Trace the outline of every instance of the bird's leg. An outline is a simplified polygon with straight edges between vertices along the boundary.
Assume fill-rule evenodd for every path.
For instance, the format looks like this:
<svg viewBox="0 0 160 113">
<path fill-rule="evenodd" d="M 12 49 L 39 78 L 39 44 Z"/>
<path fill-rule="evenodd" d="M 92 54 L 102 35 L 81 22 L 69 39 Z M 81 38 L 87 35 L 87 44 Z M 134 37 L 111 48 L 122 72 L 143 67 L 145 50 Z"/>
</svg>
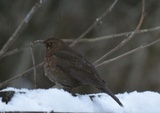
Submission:
<svg viewBox="0 0 160 113">
<path fill-rule="evenodd" d="M 89 97 L 93 102 L 93 98 L 95 98 L 95 96 L 94 95 L 90 95 Z"/>
<path fill-rule="evenodd" d="M 93 95 L 89 95 L 90 98 L 93 102 L 93 99 L 97 96 Z M 98 95 L 98 97 L 101 97 L 103 95 Z"/>
<path fill-rule="evenodd" d="M 64 87 L 63 89 L 71 94 L 73 95 L 71 96 L 77 96 L 73 91 L 74 88 L 70 87 Z"/>
</svg>

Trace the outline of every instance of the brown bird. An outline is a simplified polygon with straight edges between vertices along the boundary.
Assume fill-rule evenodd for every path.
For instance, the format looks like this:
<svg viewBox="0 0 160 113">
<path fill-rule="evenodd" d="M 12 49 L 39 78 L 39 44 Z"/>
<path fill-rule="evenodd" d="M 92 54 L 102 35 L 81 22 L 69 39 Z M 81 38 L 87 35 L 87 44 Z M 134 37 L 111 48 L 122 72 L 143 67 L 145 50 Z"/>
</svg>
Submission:
<svg viewBox="0 0 160 113">
<path fill-rule="evenodd" d="M 95 87 L 108 94 L 121 106 L 123 106 L 122 104 L 116 96 L 105 86 L 105 82 L 101 79 L 94 66 L 83 56 L 77 51 L 65 44 L 61 39 L 55 38 L 49 38 L 44 41 L 44 43 L 46 47 L 45 60 L 44 67 L 45 75 L 53 82 L 61 85 L 65 88 L 68 89 L 69 92 L 74 88 L 84 85 L 90 85 Z"/>
</svg>

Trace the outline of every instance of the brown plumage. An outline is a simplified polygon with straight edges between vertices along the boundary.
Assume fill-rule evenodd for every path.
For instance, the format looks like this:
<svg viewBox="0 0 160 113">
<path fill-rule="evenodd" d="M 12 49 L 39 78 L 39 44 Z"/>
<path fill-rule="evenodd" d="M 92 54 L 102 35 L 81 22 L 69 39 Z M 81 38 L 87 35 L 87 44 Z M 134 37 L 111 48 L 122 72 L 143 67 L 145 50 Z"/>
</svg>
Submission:
<svg viewBox="0 0 160 113">
<path fill-rule="evenodd" d="M 68 91 L 70 91 L 74 88 L 84 85 L 90 85 L 95 87 L 108 94 L 121 106 L 123 106 L 122 104 L 116 96 L 105 86 L 105 82 L 101 79 L 94 66 L 83 56 L 78 52 L 67 45 L 61 40 L 57 38 L 49 38 L 44 41 L 44 43 L 46 47 L 45 62 L 44 66 L 45 74 L 51 81 L 57 84 L 64 86 L 64 88 L 68 89 Z"/>
</svg>

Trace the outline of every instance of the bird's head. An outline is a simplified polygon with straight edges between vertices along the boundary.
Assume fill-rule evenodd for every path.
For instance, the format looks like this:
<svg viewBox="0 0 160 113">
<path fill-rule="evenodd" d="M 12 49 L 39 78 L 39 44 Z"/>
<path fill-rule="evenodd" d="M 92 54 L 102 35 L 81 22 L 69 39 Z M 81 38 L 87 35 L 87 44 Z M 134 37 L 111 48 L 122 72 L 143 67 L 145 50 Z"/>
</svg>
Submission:
<svg viewBox="0 0 160 113">
<path fill-rule="evenodd" d="M 57 38 L 49 38 L 45 40 L 44 41 L 44 45 L 45 43 L 46 50 L 52 50 L 54 51 L 64 49 L 68 46 L 61 40 L 62 39 Z"/>
</svg>

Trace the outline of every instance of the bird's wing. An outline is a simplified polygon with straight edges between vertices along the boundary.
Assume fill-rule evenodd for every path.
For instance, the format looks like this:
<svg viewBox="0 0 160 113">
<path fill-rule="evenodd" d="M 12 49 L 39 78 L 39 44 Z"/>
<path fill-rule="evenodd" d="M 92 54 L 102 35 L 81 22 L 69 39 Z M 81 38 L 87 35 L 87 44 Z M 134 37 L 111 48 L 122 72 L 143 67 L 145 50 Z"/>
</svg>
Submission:
<svg viewBox="0 0 160 113">
<path fill-rule="evenodd" d="M 58 51 L 53 54 L 56 58 L 56 62 L 57 66 L 67 73 L 67 75 L 72 77 L 80 82 L 81 82 L 85 85 L 94 85 L 98 87 L 99 86 L 100 86 L 104 85 L 104 81 L 100 78 L 96 70 L 93 65 L 86 60 L 86 58 L 85 58 L 80 54 L 76 51 L 71 49 L 72 50 L 64 51 Z"/>
</svg>

